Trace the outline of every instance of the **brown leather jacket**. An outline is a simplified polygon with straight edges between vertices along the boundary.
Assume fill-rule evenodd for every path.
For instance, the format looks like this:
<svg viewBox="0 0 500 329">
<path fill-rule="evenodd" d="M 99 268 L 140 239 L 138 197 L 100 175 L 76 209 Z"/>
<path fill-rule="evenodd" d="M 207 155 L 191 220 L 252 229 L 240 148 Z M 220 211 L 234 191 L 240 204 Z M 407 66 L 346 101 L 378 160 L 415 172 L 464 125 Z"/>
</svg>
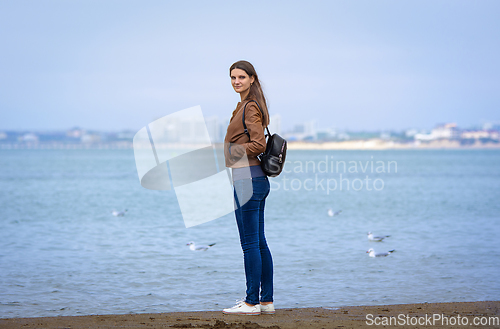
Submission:
<svg viewBox="0 0 500 329">
<path fill-rule="evenodd" d="M 233 168 L 245 166 L 245 164 L 239 163 L 235 163 L 246 154 L 248 158 L 248 166 L 260 165 L 260 161 L 258 160 L 257 156 L 265 151 L 266 147 L 266 139 L 264 133 L 264 127 L 262 126 L 263 116 L 256 103 L 252 102 L 248 103 L 245 110 L 245 122 L 250 138 L 245 134 L 242 120 L 243 108 L 248 101 L 244 101 L 238 103 L 236 108 L 232 114 L 225 138 L 224 154 L 227 167 Z"/>
</svg>

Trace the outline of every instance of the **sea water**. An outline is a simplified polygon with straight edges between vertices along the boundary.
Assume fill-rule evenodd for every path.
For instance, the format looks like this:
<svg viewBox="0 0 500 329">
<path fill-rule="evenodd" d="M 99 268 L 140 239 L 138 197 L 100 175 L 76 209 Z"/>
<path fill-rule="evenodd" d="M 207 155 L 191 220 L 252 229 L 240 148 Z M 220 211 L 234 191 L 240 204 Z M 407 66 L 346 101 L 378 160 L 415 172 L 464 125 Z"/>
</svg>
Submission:
<svg viewBox="0 0 500 329">
<path fill-rule="evenodd" d="M 284 171 L 278 178 L 271 179 L 272 190 L 266 203 L 266 235 L 274 259 L 275 307 L 329 307 L 427 302 L 456 302 L 500 299 L 500 150 L 290 151 Z M 0 150 L 0 318 L 19 317 L 213 310 L 232 306 L 235 300 L 245 296 L 245 284 L 242 253 L 233 213 L 186 230 L 174 191 L 151 191 L 141 187 L 136 170 L 133 150 Z M 190 240 L 200 244 L 217 243 L 207 251 L 193 252 L 186 245 Z M 381 252 L 396 250 L 387 257 L 370 258 L 366 252 L 370 247 Z M 367 239 L 368 231 L 391 236 L 382 242 L 372 242 Z M 114 217 L 111 211 L 128 209 L 124 217 Z M 335 216 L 328 216 L 328 208 L 341 213 Z"/>
</svg>

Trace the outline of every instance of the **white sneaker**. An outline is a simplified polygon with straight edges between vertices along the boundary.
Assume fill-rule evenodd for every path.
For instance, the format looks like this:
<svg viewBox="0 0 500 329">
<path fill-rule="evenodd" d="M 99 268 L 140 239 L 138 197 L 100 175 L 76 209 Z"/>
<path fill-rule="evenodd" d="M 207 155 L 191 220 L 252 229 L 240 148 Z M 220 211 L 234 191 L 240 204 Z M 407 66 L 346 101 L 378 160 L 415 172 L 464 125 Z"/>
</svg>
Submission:
<svg viewBox="0 0 500 329">
<path fill-rule="evenodd" d="M 266 305 L 260 304 L 261 315 L 262 314 L 275 314 L 275 310 L 273 302 L 272 304 L 268 304 Z"/>
<path fill-rule="evenodd" d="M 253 306 L 249 306 L 242 300 L 243 301 L 239 301 L 234 307 L 224 309 L 223 312 L 225 314 L 230 314 L 249 315 L 260 315 L 261 313 L 261 308 L 260 310 L 261 305 L 259 304 Z"/>
</svg>

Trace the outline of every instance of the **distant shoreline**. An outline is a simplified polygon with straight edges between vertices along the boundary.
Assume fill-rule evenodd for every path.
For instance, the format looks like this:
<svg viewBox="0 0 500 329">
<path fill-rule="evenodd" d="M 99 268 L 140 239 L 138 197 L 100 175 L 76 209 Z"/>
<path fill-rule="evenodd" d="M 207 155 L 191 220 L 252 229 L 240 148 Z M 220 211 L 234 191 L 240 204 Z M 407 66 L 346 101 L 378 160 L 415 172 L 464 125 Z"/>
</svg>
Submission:
<svg viewBox="0 0 500 329">
<path fill-rule="evenodd" d="M 483 144 L 479 142 L 468 145 L 461 145 L 459 141 L 439 140 L 428 142 L 418 142 L 402 143 L 377 139 L 373 139 L 371 140 L 359 140 L 335 142 L 324 142 L 320 143 L 295 141 L 288 143 L 288 149 L 293 150 L 378 150 L 401 149 L 405 150 L 416 149 L 500 149 L 500 143 L 496 144 L 492 143 Z"/>
<path fill-rule="evenodd" d="M 476 328 L 488 328 L 499 327 L 500 315 L 500 301 L 479 301 L 471 302 L 429 303 L 367 306 L 354 306 L 334 308 L 309 308 L 277 309 L 274 315 L 245 316 L 239 315 L 226 315 L 219 311 L 182 312 L 138 314 L 70 316 L 23 318 L 0 319 L 0 327 L 4 329 L 54 328 L 89 329 L 106 328 L 214 328 L 255 329 L 264 328 L 281 329 L 304 328 L 318 329 L 323 328 L 359 328 L 382 327 L 394 327 L 389 324 L 389 320 L 401 326 L 415 328 L 454 328 L 461 327 Z"/>
<path fill-rule="evenodd" d="M 426 142 L 419 142 L 417 141 L 405 143 L 378 139 L 372 139 L 368 140 L 359 140 L 320 142 L 288 141 L 288 150 L 393 150 L 432 149 L 500 149 L 500 143 L 482 143 L 478 140 L 473 144 L 462 145 L 459 141 L 453 140 L 437 140 Z M 121 142 L 99 143 L 0 143 L 0 150 L 23 149 L 59 149 L 63 150 L 76 149 L 133 149 L 133 142 Z M 205 147 L 207 145 L 186 144 L 166 144 L 162 148 L 173 149 L 194 148 Z M 221 143 L 217 143 L 214 145 L 221 145 Z M 156 147 L 161 148 L 161 144 Z"/>
</svg>

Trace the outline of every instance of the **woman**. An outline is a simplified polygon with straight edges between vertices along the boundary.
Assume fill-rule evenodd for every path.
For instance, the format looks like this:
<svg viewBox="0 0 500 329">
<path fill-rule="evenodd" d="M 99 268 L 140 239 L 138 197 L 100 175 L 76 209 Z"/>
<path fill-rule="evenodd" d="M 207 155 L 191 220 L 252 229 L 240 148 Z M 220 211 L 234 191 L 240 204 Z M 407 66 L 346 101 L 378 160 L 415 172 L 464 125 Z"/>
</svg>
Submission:
<svg viewBox="0 0 500 329">
<path fill-rule="evenodd" d="M 264 235 L 264 212 L 265 200 L 269 193 L 270 187 L 267 176 L 263 173 L 257 156 L 266 150 L 266 143 L 264 129 L 269 123 L 269 116 L 265 99 L 254 67 L 248 61 L 239 61 L 230 66 L 230 75 L 233 88 L 240 96 L 241 100 L 232 114 L 225 138 L 225 146 L 226 166 L 232 168 L 232 172 L 236 209 L 235 214 L 244 256 L 244 264 L 246 280 L 246 298 L 233 307 L 222 310 L 227 314 L 241 314 L 250 315 L 271 314 L 275 312 L 273 302 L 273 261 Z M 243 118 L 248 132 L 244 131 Z M 242 112 L 245 107 L 245 118 Z"/>
</svg>

